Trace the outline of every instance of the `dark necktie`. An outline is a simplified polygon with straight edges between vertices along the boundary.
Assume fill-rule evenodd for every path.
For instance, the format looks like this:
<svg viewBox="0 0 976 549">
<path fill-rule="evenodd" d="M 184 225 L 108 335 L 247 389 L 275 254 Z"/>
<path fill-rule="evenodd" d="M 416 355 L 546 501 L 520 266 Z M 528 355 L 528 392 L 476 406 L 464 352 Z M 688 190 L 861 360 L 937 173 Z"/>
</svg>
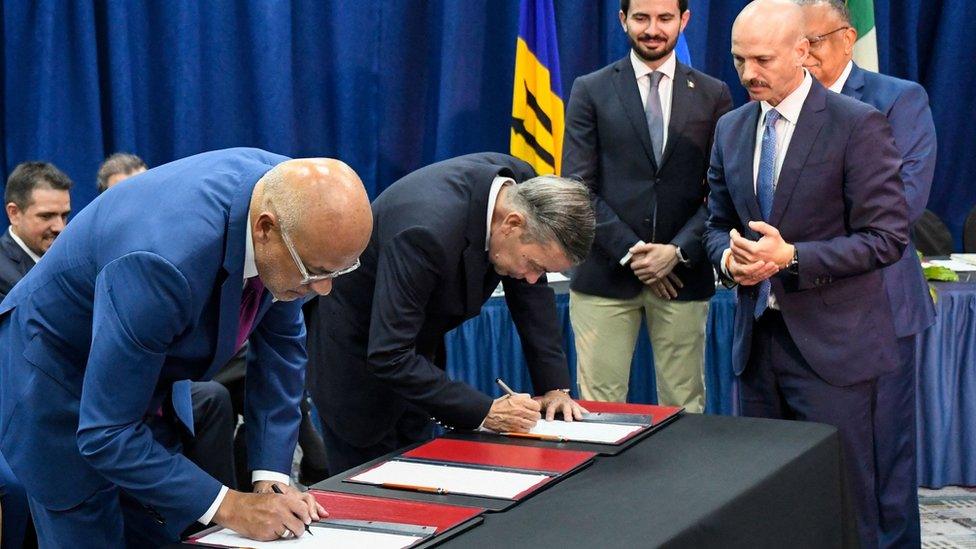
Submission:
<svg viewBox="0 0 976 549">
<path fill-rule="evenodd" d="M 243 290 L 240 310 L 239 315 L 239 324 L 236 342 L 234 349 L 238 351 L 249 335 L 253 326 L 261 301 L 264 290 L 264 286 L 259 277 L 255 276 L 247 280 Z"/>
<path fill-rule="evenodd" d="M 656 167 L 660 168 L 661 158 L 663 152 L 664 132 L 664 122 L 663 111 L 660 99 L 659 88 L 663 73 L 656 71 L 649 74 L 650 85 L 646 101 L 645 109 L 654 158 Z"/>
<path fill-rule="evenodd" d="M 756 193 L 762 216 L 764 221 L 768 222 L 771 214 L 775 188 L 774 184 L 777 140 L 775 123 L 780 117 L 780 113 L 774 109 L 767 111 L 764 123 L 759 166 L 757 176 Z M 771 287 L 769 279 L 760 282 L 754 316 L 758 319 L 767 308 Z"/>
</svg>

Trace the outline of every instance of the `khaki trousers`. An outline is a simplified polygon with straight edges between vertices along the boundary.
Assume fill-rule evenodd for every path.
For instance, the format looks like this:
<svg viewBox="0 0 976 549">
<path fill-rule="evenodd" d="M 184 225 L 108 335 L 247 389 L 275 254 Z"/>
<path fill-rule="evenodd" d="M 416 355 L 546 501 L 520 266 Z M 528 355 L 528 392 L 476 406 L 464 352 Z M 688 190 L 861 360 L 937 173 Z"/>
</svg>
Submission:
<svg viewBox="0 0 976 549">
<path fill-rule="evenodd" d="M 701 413 L 705 403 L 703 370 L 706 321 L 709 301 L 676 301 L 660 299 L 645 287 L 635 298 L 623 300 L 570 292 L 570 314 L 577 354 L 577 377 L 581 396 L 586 400 L 624 402 L 627 397 L 631 364 L 643 312 L 652 346 L 655 367 L 658 404 L 684 407 L 688 412 Z"/>
</svg>

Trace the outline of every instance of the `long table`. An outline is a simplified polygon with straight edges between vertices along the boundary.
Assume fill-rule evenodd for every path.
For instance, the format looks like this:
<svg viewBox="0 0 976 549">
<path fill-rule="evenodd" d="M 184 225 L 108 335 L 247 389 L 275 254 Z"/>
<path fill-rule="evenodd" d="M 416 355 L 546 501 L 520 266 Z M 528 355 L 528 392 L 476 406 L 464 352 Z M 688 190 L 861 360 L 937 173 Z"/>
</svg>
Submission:
<svg viewBox="0 0 976 549">
<path fill-rule="evenodd" d="M 592 465 L 503 512 L 486 514 L 484 523 L 439 546 L 465 548 L 530 547 L 590 548 L 595 547 L 751 547 L 827 548 L 856 546 L 853 514 L 842 478 L 839 439 L 835 429 L 821 424 L 688 414 L 616 456 L 598 456 Z M 341 480 L 357 472 L 358 468 L 318 483 L 313 488 L 337 491 L 355 491 L 357 487 Z M 422 495 L 443 503 L 456 503 L 450 495 Z M 411 493 L 388 490 L 390 497 L 411 497 Z"/>
<path fill-rule="evenodd" d="M 919 382 L 918 393 L 919 485 L 934 487 L 949 485 L 976 485 L 976 283 L 937 283 L 936 325 L 919 336 L 917 343 Z M 469 321 L 447 336 L 448 370 L 453 378 L 462 380 L 492 395 L 499 393 L 493 379 L 502 377 L 517 390 L 532 390 L 518 336 L 503 298 L 494 297 L 485 305 L 480 316 Z M 736 387 L 731 362 L 731 340 L 735 300 L 733 291 L 720 288 L 711 302 L 706 329 L 706 414 L 734 415 L 737 411 Z M 642 329 L 635 352 L 631 374 L 629 402 L 656 403 L 652 353 L 646 331 Z M 576 380 L 576 355 L 568 308 L 568 295 L 560 293 L 556 297 L 571 377 Z"/>
</svg>

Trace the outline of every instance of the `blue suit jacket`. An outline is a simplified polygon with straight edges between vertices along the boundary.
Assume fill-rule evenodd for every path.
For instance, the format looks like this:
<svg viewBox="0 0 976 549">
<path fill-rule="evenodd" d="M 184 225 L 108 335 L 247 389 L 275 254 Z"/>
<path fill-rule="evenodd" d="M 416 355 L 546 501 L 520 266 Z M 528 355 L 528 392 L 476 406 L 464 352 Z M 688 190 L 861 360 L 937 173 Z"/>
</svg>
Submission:
<svg viewBox="0 0 976 549">
<path fill-rule="evenodd" d="M 4 229 L 0 235 L 0 302 L 17 282 L 34 266 L 35 262 L 13 239 L 9 233 L 9 229 Z"/>
<path fill-rule="evenodd" d="M 818 375 L 833 385 L 848 385 L 874 378 L 896 366 L 897 346 L 890 305 L 882 283 L 881 268 L 898 260 L 908 242 L 908 216 L 899 169 L 902 160 L 893 142 L 891 130 L 883 115 L 869 105 L 826 90 L 815 79 L 800 114 L 779 176 L 769 223 L 778 228 L 786 241 L 796 244 L 799 260 L 799 276 L 782 272 L 771 279 L 772 290 L 778 301 L 785 322 L 802 355 Z M 755 101 L 726 114 L 718 123 L 708 177 L 711 189 L 704 244 L 715 266 L 720 267 L 723 251 L 729 247 L 729 231 L 734 228 L 754 241 L 760 236 L 747 228 L 747 221 L 762 219 L 754 188 L 753 166 L 756 129 L 761 109 Z M 738 287 L 733 346 L 733 363 L 736 373 L 741 373 L 749 356 L 758 286 Z"/>
<path fill-rule="evenodd" d="M 873 106 L 885 115 L 892 128 L 896 146 L 904 160 L 900 172 L 903 182 L 911 224 L 917 222 L 925 210 L 935 169 L 937 148 L 935 128 L 926 92 L 923 87 L 916 83 L 864 70 L 854 65 L 841 93 Z M 893 310 L 896 332 L 899 337 L 915 335 L 934 323 L 935 311 L 914 245 L 910 242 L 899 261 L 883 270 L 885 285 Z"/>
<path fill-rule="evenodd" d="M 175 381 L 207 379 L 234 354 L 241 300 L 247 215 L 252 189 L 263 173 L 287 158 L 255 149 L 231 149 L 200 154 L 161 166 L 141 175 L 137 184 L 120 185 L 101 195 L 74 218 L 38 265 L 16 286 L 0 307 L 0 449 L 33 498 L 49 508 L 62 511 L 76 505 L 95 492 L 114 484 L 159 512 L 173 535 L 203 515 L 218 493 L 220 484 L 180 454 L 172 454 L 155 439 L 143 419 L 164 404 Z M 304 330 L 299 303 L 274 303 L 265 295 L 250 339 L 259 359 L 248 372 L 246 417 L 250 468 L 289 473 L 296 440 L 305 363 Z"/>
</svg>

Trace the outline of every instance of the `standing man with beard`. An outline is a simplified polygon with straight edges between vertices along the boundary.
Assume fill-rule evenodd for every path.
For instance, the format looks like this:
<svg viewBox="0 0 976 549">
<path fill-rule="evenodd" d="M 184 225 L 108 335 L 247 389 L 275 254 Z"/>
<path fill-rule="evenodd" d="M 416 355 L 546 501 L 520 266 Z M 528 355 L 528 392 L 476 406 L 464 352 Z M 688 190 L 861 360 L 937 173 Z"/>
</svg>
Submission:
<svg viewBox="0 0 976 549">
<path fill-rule="evenodd" d="M 916 440 L 916 395 L 915 336 L 934 323 L 935 312 L 914 246 L 910 241 L 899 261 L 883 270 L 884 284 L 892 307 L 899 350 L 899 365 L 894 371 L 878 378 L 874 439 L 877 467 L 877 488 L 881 530 L 879 540 L 882 547 L 919 547 L 921 542 L 917 493 Z M 936 163 L 936 132 L 926 92 L 920 84 L 861 69 L 852 61 L 853 47 L 858 35 L 850 20 L 850 13 L 843 0 L 796 0 L 804 8 L 805 32 L 811 44 L 807 67 L 813 77 L 830 90 L 859 100 L 876 108 L 884 114 L 891 125 L 896 146 L 903 160 L 900 171 L 911 222 L 916 223 L 923 213 L 929 196 Z"/>
<path fill-rule="evenodd" d="M 626 401 L 631 361 L 643 311 L 653 346 L 659 403 L 701 412 L 704 407 L 703 369 L 705 325 L 709 298 L 714 294 L 714 276 L 701 242 L 707 212 L 705 174 L 716 121 L 733 107 L 727 85 L 677 61 L 673 48 L 690 18 L 686 0 L 621 0 L 619 19 L 631 45 L 630 55 L 574 82 L 568 108 L 563 163 L 563 175 L 580 178 L 593 190 L 598 223 L 594 247 L 573 278 L 570 307 L 578 355 L 578 376 L 582 398 L 611 401 Z"/>
</svg>

